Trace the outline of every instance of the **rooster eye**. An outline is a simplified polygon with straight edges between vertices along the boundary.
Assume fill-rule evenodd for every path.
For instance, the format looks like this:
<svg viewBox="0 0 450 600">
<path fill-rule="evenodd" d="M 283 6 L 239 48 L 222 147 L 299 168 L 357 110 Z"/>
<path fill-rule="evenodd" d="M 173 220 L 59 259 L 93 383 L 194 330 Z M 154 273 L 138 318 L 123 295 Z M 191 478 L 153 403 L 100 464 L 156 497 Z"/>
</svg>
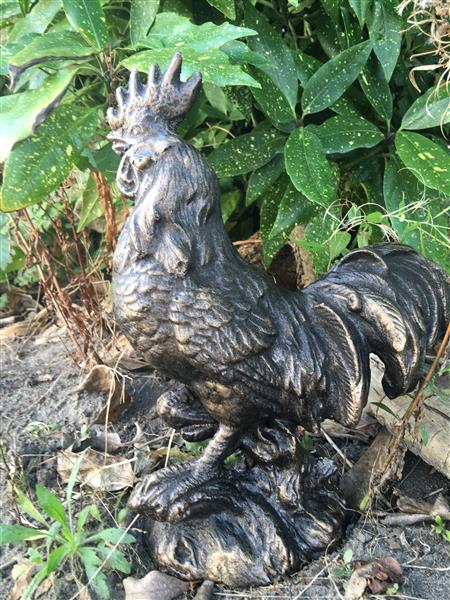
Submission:
<svg viewBox="0 0 450 600">
<path fill-rule="evenodd" d="M 143 129 L 141 125 L 135 125 L 131 127 L 130 131 L 131 135 L 136 136 L 141 134 L 143 130 Z"/>
</svg>

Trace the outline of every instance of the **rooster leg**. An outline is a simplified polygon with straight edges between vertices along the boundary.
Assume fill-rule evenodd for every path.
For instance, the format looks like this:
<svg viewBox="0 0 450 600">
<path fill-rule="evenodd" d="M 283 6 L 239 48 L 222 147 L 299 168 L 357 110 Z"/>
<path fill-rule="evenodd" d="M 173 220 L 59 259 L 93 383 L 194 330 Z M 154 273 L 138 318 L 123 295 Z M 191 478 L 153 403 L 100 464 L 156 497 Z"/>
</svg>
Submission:
<svg viewBox="0 0 450 600">
<path fill-rule="evenodd" d="M 234 428 L 221 424 L 219 428 L 201 458 L 195 462 L 167 467 L 149 475 L 133 490 L 128 503 L 129 507 L 133 510 L 144 513 L 156 520 L 175 522 L 182 520 L 189 512 L 193 497 L 193 492 L 197 490 L 219 475 L 223 467 L 223 460 L 234 451 L 242 433 L 241 428 Z"/>
<path fill-rule="evenodd" d="M 204 451 L 203 455 L 197 462 L 199 470 L 209 470 L 213 476 L 219 473 L 223 466 L 223 462 L 236 448 L 238 442 L 242 434 L 241 428 L 228 426 L 220 423 L 219 428 L 214 436 Z"/>
<path fill-rule="evenodd" d="M 175 429 L 179 430 L 183 438 L 190 442 L 201 441 L 212 437 L 217 430 L 218 424 L 208 413 L 195 395 L 190 389 L 183 385 L 178 387 L 163 394 L 159 398 L 157 402 L 157 411 L 160 417 L 164 420 L 166 424 Z"/>
</svg>

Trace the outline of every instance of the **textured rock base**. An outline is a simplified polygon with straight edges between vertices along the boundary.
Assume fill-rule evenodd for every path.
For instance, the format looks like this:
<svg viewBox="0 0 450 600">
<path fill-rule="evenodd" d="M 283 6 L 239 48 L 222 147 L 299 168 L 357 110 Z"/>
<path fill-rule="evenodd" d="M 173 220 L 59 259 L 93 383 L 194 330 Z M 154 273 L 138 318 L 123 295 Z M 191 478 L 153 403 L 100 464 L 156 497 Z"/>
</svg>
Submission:
<svg viewBox="0 0 450 600">
<path fill-rule="evenodd" d="M 148 520 L 148 545 L 153 559 L 160 569 L 178 577 L 191 580 L 207 579 L 235 587 L 269 584 L 279 577 L 297 571 L 304 562 L 318 557 L 340 540 L 343 533 L 345 507 L 335 484 L 333 463 L 324 459 L 313 459 L 301 449 L 296 448 L 296 464 L 289 461 L 284 467 L 269 465 L 256 465 L 251 468 L 236 467 L 194 492 L 190 509 L 192 517 L 177 523 L 165 523 Z"/>
</svg>

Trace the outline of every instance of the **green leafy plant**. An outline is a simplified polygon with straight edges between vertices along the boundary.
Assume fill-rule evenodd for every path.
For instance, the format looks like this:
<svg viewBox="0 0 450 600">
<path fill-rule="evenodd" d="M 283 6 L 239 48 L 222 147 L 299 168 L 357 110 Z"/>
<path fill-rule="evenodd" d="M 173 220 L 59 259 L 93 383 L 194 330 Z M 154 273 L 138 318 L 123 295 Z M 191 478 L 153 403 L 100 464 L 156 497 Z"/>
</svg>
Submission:
<svg viewBox="0 0 450 600">
<path fill-rule="evenodd" d="M 37 571 L 21 597 L 21 600 L 30 600 L 43 581 L 62 569 L 66 561 L 76 561 L 84 570 L 88 584 L 102 598 L 106 599 L 110 597 L 106 576 L 104 572 L 106 568 L 114 569 L 126 574 L 130 574 L 130 565 L 126 557 L 118 546 L 132 543 L 136 540 L 123 529 L 115 527 L 92 530 L 85 528 L 91 516 L 101 523 L 101 516 L 96 505 L 92 504 L 85 506 L 75 519 L 73 507 L 73 489 L 83 457 L 83 453 L 73 467 L 66 490 L 66 508 L 50 490 L 41 485 L 36 486 L 37 507 L 27 495 L 15 487 L 16 501 L 22 512 L 36 523 L 25 526 L 20 524 L 0 524 L 0 544 L 17 544 L 25 541 L 33 543 L 28 552 L 29 559 L 28 564 L 21 564 L 14 574 L 17 578 L 26 569 L 35 564 Z"/>
<path fill-rule="evenodd" d="M 348 547 L 344 552 L 342 558 L 342 564 L 333 570 L 333 574 L 337 577 L 349 578 L 352 575 L 353 569 L 351 565 L 353 556 L 353 551 Z"/>
<path fill-rule="evenodd" d="M 444 521 L 440 515 L 436 515 L 434 521 L 433 528 L 436 533 L 441 536 L 448 542 L 450 542 L 450 530 L 447 529 Z"/>
<path fill-rule="evenodd" d="M 184 445 L 189 453 L 193 454 L 193 457 L 198 458 L 203 452 L 211 440 L 209 439 L 197 442 L 192 442 L 184 441 Z M 240 453 L 237 452 L 232 454 L 225 458 L 224 462 L 225 466 L 229 466 L 235 463 L 240 461 L 242 457 Z"/>
<path fill-rule="evenodd" d="M 448 268 L 448 235 L 450 156 L 446 142 L 450 119 L 450 88 L 445 81 L 445 63 L 429 65 L 429 39 L 419 27 L 409 26 L 415 3 L 402 2 L 403 12 L 399 14 L 396 0 L 330 2 L 286 0 L 255 1 L 245 0 L 89 0 L 37 0 L 33 2 L 6 2 L 2 22 L 3 44 L 0 70 L 4 174 L 0 205 L 3 211 L 14 211 L 38 204 L 48 212 L 63 191 L 77 216 L 77 231 L 89 230 L 94 220 L 105 214 L 105 189 L 118 217 L 124 204 L 113 183 L 117 160 L 106 140 L 105 110 L 112 101 L 114 88 L 126 82 L 128 70 L 137 68 L 144 75 L 152 62 L 165 67 L 176 48 L 184 54 L 183 78 L 200 69 L 205 86 L 181 128 L 182 135 L 203 151 L 221 179 L 223 217 L 233 240 L 245 239 L 260 229 L 266 268 L 287 239 L 310 251 L 317 274 L 325 271 L 335 259 L 353 248 L 389 239 L 406 243 Z M 0 266 L 4 280 L 27 265 L 15 242 L 17 233 L 10 224 L 0 223 L 0 242 L 9 249 L 0 253 Z M 304 229 L 303 239 L 296 239 L 292 232 L 299 223 Z M 99 239 L 90 234 L 94 249 Z M 408 74 L 415 72 L 414 86 Z"/>
</svg>

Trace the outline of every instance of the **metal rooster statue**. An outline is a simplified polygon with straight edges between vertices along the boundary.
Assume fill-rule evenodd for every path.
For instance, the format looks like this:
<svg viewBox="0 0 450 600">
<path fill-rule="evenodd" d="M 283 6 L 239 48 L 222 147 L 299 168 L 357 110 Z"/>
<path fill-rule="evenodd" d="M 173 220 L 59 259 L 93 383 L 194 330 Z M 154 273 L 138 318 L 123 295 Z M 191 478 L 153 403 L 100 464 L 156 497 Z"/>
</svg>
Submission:
<svg viewBox="0 0 450 600">
<path fill-rule="evenodd" d="M 108 109 L 113 149 L 123 155 L 117 175 L 118 188 L 136 204 L 120 236 L 114 259 L 113 304 L 118 325 L 150 365 L 181 384 L 158 399 L 158 413 L 188 441 L 212 438 L 199 460 L 162 469 L 145 477 L 133 491 L 128 505 L 149 517 L 149 545 L 156 562 L 171 573 L 189 579 L 207 578 L 233 585 L 263 584 L 299 568 L 302 562 L 317 556 L 340 537 L 345 509 L 333 478 L 331 462 L 310 457 L 294 436 L 299 424 L 312 431 L 327 417 L 349 426 L 356 424 L 367 399 L 370 380 L 369 354 L 374 352 L 385 365 L 383 387 L 390 398 L 412 390 L 426 371 L 427 358 L 444 332 L 450 304 L 449 282 L 443 271 L 405 245 L 381 244 L 350 252 L 323 277 L 297 293 L 282 289 L 267 275 L 241 259 L 231 243 L 222 223 L 219 188 L 216 176 L 200 153 L 177 136 L 176 127 L 193 103 L 201 83 L 200 73 L 180 82 L 181 55 L 176 53 L 165 73 L 152 65 L 146 85 L 141 84 L 136 72 L 131 73 L 128 90 L 117 89 L 117 107 Z M 226 469 L 223 461 L 239 448 L 245 459 Z"/>
</svg>

